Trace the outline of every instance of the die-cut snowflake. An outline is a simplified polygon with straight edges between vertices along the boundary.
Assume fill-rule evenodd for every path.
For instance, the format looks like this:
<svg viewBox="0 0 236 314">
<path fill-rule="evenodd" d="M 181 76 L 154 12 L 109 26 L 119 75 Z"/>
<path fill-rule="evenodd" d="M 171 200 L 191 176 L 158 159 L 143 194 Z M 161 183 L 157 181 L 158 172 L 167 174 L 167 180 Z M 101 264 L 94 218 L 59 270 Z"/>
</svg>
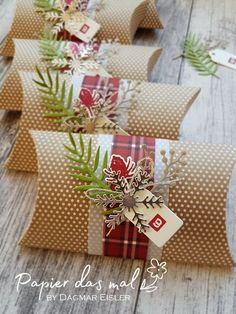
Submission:
<svg viewBox="0 0 236 314">
<path fill-rule="evenodd" d="M 72 23 L 79 22 L 83 22 L 86 20 L 87 10 L 86 12 L 88 1 L 89 0 L 58 0 L 54 3 L 53 10 L 42 11 L 42 8 L 39 12 L 43 13 L 45 17 L 46 21 L 52 23 L 52 33 L 56 35 L 57 35 L 62 31 L 65 29 L 65 23 L 69 22 L 70 20 Z"/>
<path fill-rule="evenodd" d="M 52 67 L 59 69 L 64 69 L 64 73 L 69 74 L 84 74 L 88 71 L 99 71 L 100 65 L 104 60 L 104 56 L 97 51 L 97 44 L 96 39 L 87 44 L 82 44 L 84 43 L 78 44 L 73 42 L 69 42 L 63 50 L 64 58 L 56 58 L 52 60 Z"/>
<path fill-rule="evenodd" d="M 130 156 L 126 160 L 122 157 L 118 155 L 112 155 L 110 162 L 109 168 L 104 170 L 106 177 L 105 181 L 112 187 L 113 193 L 98 194 L 93 200 L 98 206 L 103 206 L 109 213 L 110 209 L 112 212 L 105 221 L 111 232 L 118 225 L 125 220 L 125 211 L 133 211 L 133 221 L 140 233 L 145 232 L 149 227 L 143 213 L 139 212 L 138 207 L 140 204 L 147 208 L 157 206 L 161 207 L 163 201 L 160 195 L 159 197 L 152 194 L 148 194 L 143 197 L 140 192 L 146 189 L 147 185 L 153 184 L 153 173 L 146 170 L 147 168 L 135 164 L 135 163 Z M 88 197 L 92 193 L 97 193 L 92 189 L 87 193 Z"/>
</svg>

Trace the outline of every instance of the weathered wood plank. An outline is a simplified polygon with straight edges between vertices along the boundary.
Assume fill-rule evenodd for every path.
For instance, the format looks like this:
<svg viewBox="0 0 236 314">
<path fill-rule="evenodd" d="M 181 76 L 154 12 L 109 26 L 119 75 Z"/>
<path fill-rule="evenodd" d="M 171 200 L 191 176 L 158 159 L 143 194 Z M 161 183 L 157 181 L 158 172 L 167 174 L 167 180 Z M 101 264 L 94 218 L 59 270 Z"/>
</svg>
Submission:
<svg viewBox="0 0 236 314">
<path fill-rule="evenodd" d="M 15 7 L 16 0 L 0 0 L 0 5 L 1 9 L 0 14 L 0 50 L 2 45 L 10 29 L 10 27 L 14 17 Z"/>
<path fill-rule="evenodd" d="M 178 265 L 176 268 L 176 264 L 168 263 L 168 274 L 165 280 L 160 283 L 160 287 L 156 295 L 140 295 L 138 301 L 137 314 L 144 313 L 144 309 L 147 314 L 161 313 L 165 314 L 174 313 L 193 313 L 197 314 L 202 313 L 213 314 L 217 313 L 222 314 L 233 314 L 235 309 L 235 293 L 234 289 L 235 283 L 235 274 L 230 273 L 225 269 L 221 269 L 205 267 L 200 267 L 188 265 Z"/>
<path fill-rule="evenodd" d="M 12 148 L 12 144 L 14 143 L 18 128 L 19 124 L 19 120 L 20 114 L 19 112 L 7 112 L 1 111 L 0 114 L 2 116 L 0 120 L 0 165 L 3 165 Z"/>
<path fill-rule="evenodd" d="M 158 46 L 163 48 L 161 56 L 153 70 L 151 79 L 155 82 L 174 84 L 178 84 L 179 78 L 180 68 L 182 64 L 182 60 L 180 58 L 173 62 L 173 58 L 179 53 L 179 46 L 182 39 L 186 36 L 189 24 L 189 20 L 192 4 L 192 0 L 178 0 L 174 1 L 158 0 L 158 11 L 164 26 L 164 30 L 138 30 L 135 42 L 137 44 L 152 46 Z M 189 84 L 195 85 L 195 82 L 190 82 Z"/>
<path fill-rule="evenodd" d="M 220 79 L 200 76 L 193 70 L 185 62 L 180 75 L 180 83 L 184 84 L 189 82 L 193 82 L 197 85 L 202 88 L 201 94 L 197 101 L 192 107 L 187 116 L 183 124 L 183 139 L 198 141 L 205 141 L 217 143 L 221 143 L 236 144 L 236 108 L 235 104 L 236 91 L 235 87 L 236 79 L 236 72 L 226 67 L 219 67 L 219 73 Z M 211 45 L 222 42 L 228 51 L 236 52 L 236 38 L 234 32 L 225 26 L 230 24 L 236 15 L 236 4 L 234 0 L 222 1 L 216 0 L 210 1 L 198 0 L 194 0 L 192 15 L 190 26 L 190 31 L 201 34 L 204 39 L 209 41 Z"/>
</svg>

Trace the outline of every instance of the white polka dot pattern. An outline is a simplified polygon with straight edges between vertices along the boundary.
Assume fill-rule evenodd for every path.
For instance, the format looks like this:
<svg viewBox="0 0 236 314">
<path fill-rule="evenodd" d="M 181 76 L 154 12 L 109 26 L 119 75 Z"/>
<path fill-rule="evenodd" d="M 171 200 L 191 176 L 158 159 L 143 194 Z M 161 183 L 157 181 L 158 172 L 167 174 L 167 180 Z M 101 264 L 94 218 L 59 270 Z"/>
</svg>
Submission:
<svg viewBox="0 0 236 314">
<path fill-rule="evenodd" d="M 118 38 L 121 43 L 132 43 L 135 34 L 140 23 L 144 19 L 147 7 L 147 3 L 146 0 L 129 0 L 129 3 L 125 0 L 110 0 L 105 3 L 104 8 L 97 12 L 95 20 L 101 25 L 102 25 L 101 29 L 97 35 L 98 39 L 114 39 Z"/>
<path fill-rule="evenodd" d="M 141 91 L 137 103 L 132 105 L 129 116 L 127 132 L 132 135 L 147 136 L 170 139 L 177 139 L 179 135 L 180 125 L 185 114 L 195 99 L 199 92 L 199 88 L 187 87 L 182 87 L 174 85 L 162 84 L 151 84 L 144 82 L 140 85 Z"/>
<path fill-rule="evenodd" d="M 236 160 L 236 149 L 229 146 L 184 143 L 169 141 L 170 149 L 175 149 L 178 154 L 185 149 L 187 156 L 187 163 L 184 179 L 169 191 L 169 207 L 184 221 L 184 225 L 168 243 L 163 249 L 162 259 L 178 262 L 204 264 L 222 266 L 232 266 L 233 263 L 227 241 L 225 221 L 225 211 L 229 180 Z M 68 175 L 67 163 L 64 157 L 65 152 L 62 144 L 68 142 L 68 135 L 64 133 L 50 132 L 38 132 L 34 131 L 33 134 L 37 149 L 39 172 L 39 184 L 36 208 L 29 228 L 21 241 L 22 245 L 45 248 L 67 250 L 79 252 L 88 252 L 88 228 L 92 228 L 92 219 L 89 215 L 89 205 L 82 192 L 76 192 L 71 188 L 75 182 Z M 99 142 L 102 146 L 111 142 L 112 136 L 104 135 L 100 141 L 98 136 L 93 136 L 96 145 L 93 154 Z M 97 252 L 102 248 L 91 242 L 91 247 Z M 89 137 L 85 136 L 87 142 Z M 91 248 L 90 253 L 94 253 Z"/>
<path fill-rule="evenodd" d="M 107 67 L 109 73 L 116 77 L 129 79 L 133 79 L 143 81 L 148 81 L 149 76 L 158 59 L 160 56 L 162 49 L 158 48 L 139 46 L 124 45 L 120 45 L 118 49 L 118 54 L 114 54 L 109 60 Z"/>
<path fill-rule="evenodd" d="M 170 149 L 174 149 L 178 152 L 185 150 L 187 153 L 186 159 L 187 163 L 184 179 L 169 191 L 169 206 L 184 222 L 183 226 L 172 239 L 168 242 L 163 251 L 163 259 L 179 262 L 205 264 L 223 266 L 232 266 L 233 262 L 227 240 L 227 236 L 225 220 L 228 188 L 230 179 L 236 159 L 236 149 L 232 146 L 200 144 L 190 144 L 178 142 L 170 142 Z"/>
<path fill-rule="evenodd" d="M 138 96 L 137 102 L 135 106 L 131 106 L 131 111 L 125 124 L 128 125 L 124 130 L 133 135 L 137 135 L 177 139 L 181 122 L 185 112 L 196 96 L 198 89 L 181 86 L 175 86 L 150 83 L 142 83 L 141 88 L 141 92 Z M 55 124 L 51 123 L 50 119 L 45 117 L 46 110 L 40 104 L 40 94 L 35 83 L 33 83 L 33 78 L 37 78 L 34 73 L 21 72 L 22 81 L 24 93 L 24 104 L 19 131 L 16 142 L 6 165 L 8 168 L 27 171 L 37 171 L 37 164 L 35 150 L 29 131 L 29 130 L 60 131 L 59 127 Z M 68 89 L 69 91 L 70 82 L 67 78 Z M 60 79 L 63 80 L 63 75 L 60 75 Z M 148 122 L 143 120 L 148 118 Z M 123 128 L 123 123 L 119 120 L 122 125 Z"/>
<path fill-rule="evenodd" d="M 69 176 L 69 171 L 67 167 L 68 161 L 64 158 L 65 152 L 63 143 L 69 145 L 68 135 L 64 133 L 52 133 L 48 132 L 42 133 L 33 132 L 37 151 L 39 172 L 38 187 L 38 192 L 35 211 L 28 229 L 26 233 L 20 241 L 20 245 L 58 250 L 67 250 L 75 252 L 88 252 L 88 227 L 89 203 L 84 196 L 84 192 L 73 191 L 73 186 L 78 182 Z M 96 150 L 96 137 L 94 137 L 93 146 L 94 148 L 93 155 Z M 76 135 L 76 140 L 79 138 Z"/>
<path fill-rule="evenodd" d="M 8 168 L 20 170 L 25 171 L 30 171 L 34 172 L 37 171 L 37 159 L 35 150 L 35 146 L 32 139 L 30 135 L 30 130 L 54 131 L 58 131 L 58 126 L 52 123 L 49 119 L 45 117 L 46 110 L 40 105 L 40 95 L 37 89 L 37 85 L 32 82 L 33 78 L 36 78 L 36 74 L 31 72 L 19 72 L 23 83 L 24 89 L 24 104 L 20 124 L 20 129 L 17 135 L 17 139 L 6 165 Z M 70 82 L 66 83 L 69 84 Z"/>
<path fill-rule="evenodd" d="M 103 221 L 103 216 L 101 215 L 102 209 L 95 206 L 90 205 L 89 217 L 88 234 L 88 252 L 89 254 L 98 255 L 102 255 L 103 253 Z M 97 137 L 97 142 L 100 147 L 101 145 L 101 156 L 105 156 L 104 155 L 106 151 L 110 154 L 112 142 L 112 137 L 109 136 L 109 137 L 101 135 Z M 99 165 L 98 170 L 99 173 L 101 170 L 101 165 Z"/>
<path fill-rule="evenodd" d="M 34 40 L 22 40 L 18 39 L 14 40 L 16 52 L 6 79 L 3 85 L 0 89 L 0 108 L 10 110 L 21 111 L 23 102 L 23 93 L 21 80 L 19 75 L 19 71 L 34 71 L 37 64 L 41 70 L 46 69 L 46 65 L 42 62 L 40 60 L 38 45 L 38 41 Z"/>
<path fill-rule="evenodd" d="M 164 167 L 164 166 L 162 162 L 162 155 L 159 153 L 163 150 L 167 151 L 166 152 L 166 156 L 169 157 L 169 141 L 167 140 L 161 140 L 157 139 L 155 143 L 155 176 L 154 176 L 156 181 L 161 179 L 163 173 Z M 148 246 L 147 259 L 150 260 L 153 258 L 155 258 L 159 260 L 161 259 L 162 252 L 162 248 L 157 247 L 153 242 L 149 240 Z M 164 200 L 166 205 L 168 206 L 168 201 L 164 195 Z"/>
<path fill-rule="evenodd" d="M 13 60 L 9 74 L 0 92 L 0 108 L 10 110 L 22 111 L 22 99 L 23 97 L 22 86 L 18 71 L 34 71 L 37 64 L 42 70 L 46 67 L 46 64 L 40 61 L 40 57 L 38 45 L 38 41 L 34 40 L 15 40 L 16 50 L 16 54 Z M 147 80 L 149 75 L 161 52 L 159 48 L 146 47 L 140 46 L 133 46 L 119 45 L 117 53 L 109 55 L 106 66 L 107 70 L 111 72 L 113 76 L 136 80 Z M 111 48 L 112 50 L 112 43 Z"/>
<path fill-rule="evenodd" d="M 148 4 L 146 12 L 145 17 L 139 26 L 141 28 L 160 29 L 164 28 L 159 17 L 156 6 L 156 0 L 147 0 L 148 2 Z"/>
</svg>

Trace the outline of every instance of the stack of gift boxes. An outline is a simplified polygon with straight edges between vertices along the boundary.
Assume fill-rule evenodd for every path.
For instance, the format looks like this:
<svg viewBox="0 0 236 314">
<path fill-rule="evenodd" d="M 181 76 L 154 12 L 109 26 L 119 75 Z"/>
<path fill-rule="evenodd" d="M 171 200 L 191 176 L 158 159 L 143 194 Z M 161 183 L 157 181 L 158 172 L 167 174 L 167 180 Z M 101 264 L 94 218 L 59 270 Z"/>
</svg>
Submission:
<svg viewBox="0 0 236 314">
<path fill-rule="evenodd" d="M 233 262 L 228 243 L 225 220 L 228 188 L 236 157 L 235 149 L 228 146 L 178 142 L 181 123 L 187 111 L 199 93 L 200 88 L 148 82 L 150 75 L 161 53 L 161 48 L 131 45 L 137 28 L 162 29 L 154 0 L 85 0 L 59 0 L 54 2 L 38 0 L 18 0 L 14 22 L 0 55 L 13 57 L 13 62 L 0 92 L 0 109 L 22 111 L 20 126 L 16 141 L 6 164 L 6 168 L 38 173 L 38 190 L 36 203 L 31 220 L 19 243 L 25 246 L 127 258 L 148 259 L 156 257 L 179 262 L 232 266 Z"/>
</svg>

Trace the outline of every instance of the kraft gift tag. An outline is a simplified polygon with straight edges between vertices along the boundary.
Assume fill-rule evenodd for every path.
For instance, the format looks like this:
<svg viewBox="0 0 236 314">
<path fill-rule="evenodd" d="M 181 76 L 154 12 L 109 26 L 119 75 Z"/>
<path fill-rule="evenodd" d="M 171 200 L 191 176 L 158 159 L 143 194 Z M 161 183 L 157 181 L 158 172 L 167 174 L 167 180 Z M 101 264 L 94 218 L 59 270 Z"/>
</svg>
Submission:
<svg viewBox="0 0 236 314">
<path fill-rule="evenodd" d="M 88 17 L 79 12 L 77 14 L 73 15 L 72 19 L 65 22 L 65 29 L 72 35 L 84 42 L 87 43 L 92 40 L 100 28 L 100 25 Z"/>
</svg>

